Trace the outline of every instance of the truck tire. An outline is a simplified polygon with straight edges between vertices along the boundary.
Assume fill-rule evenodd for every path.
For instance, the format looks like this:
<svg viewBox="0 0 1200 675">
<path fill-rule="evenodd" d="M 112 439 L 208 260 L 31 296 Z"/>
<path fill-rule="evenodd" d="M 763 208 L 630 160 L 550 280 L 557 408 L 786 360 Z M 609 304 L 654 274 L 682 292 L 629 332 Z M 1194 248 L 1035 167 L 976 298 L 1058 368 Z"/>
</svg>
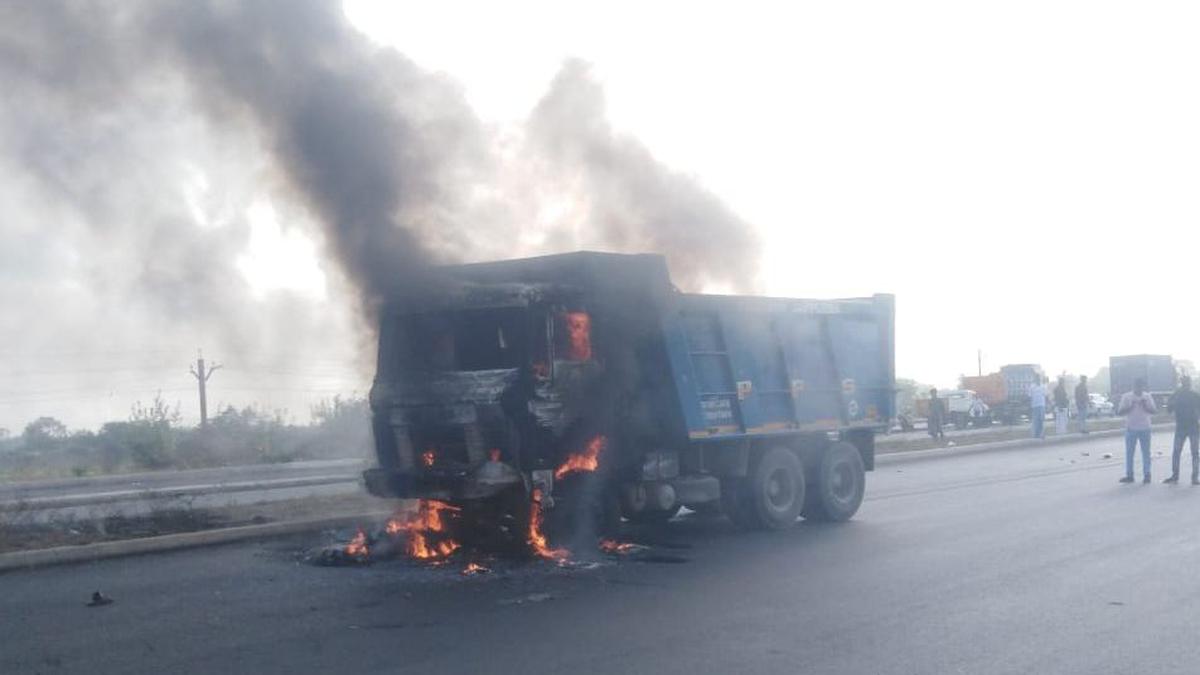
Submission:
<svg viewBox="0 0 1200 675">
<path fill-rule="evenodd" d="M 767 450 L 756 462 L 744 486 L 744 506 L 748 523 L 753 529 L 779 529 L 792 525 L 799 516 L 805 500 L 806 486 L 802 464 L 794 452 L 782 447 L 774 447 Z"/>
<path fill-rule="evenodd" d="M 817 473 L 810 482 L 802 514 L 807 519 L 819 521 L 839 522 L 848 520 L 855 514 L 861 504 L 865 491 L 865 473 L 861 455 L 854 445 L 844 441 L 833 444 L 822 455 Z"/>
</svg>

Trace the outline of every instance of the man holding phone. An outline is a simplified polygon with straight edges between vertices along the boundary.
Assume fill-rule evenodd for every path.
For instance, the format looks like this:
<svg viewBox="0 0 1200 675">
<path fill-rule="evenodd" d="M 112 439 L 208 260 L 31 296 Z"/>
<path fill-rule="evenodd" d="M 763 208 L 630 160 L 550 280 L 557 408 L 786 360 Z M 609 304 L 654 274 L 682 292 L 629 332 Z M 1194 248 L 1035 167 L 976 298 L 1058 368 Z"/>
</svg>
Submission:
<svg viewBox="0 0 1200 675">
<path fill-rule="evenodd" d="M 1117 413 L 1126 416 L 1126 429 L 1125 438 L 1126 452 L 1125 461 L 1126 475 L 1119 482 L 1124 483 L 1134 483 L 1134 447 L 1140 445 L 1143 471 L 1143 483 L 1147 484 L 1151 482 L 1151 459 L 1150 450 L 1151 428 L 1151 416 L 1156 410 L 1152 396 L 1145 391 L 1146 381 L 1139 377 L 1134 383 L 1133 391 L 1125 393 L 1120 400 Z"/>
</svg>

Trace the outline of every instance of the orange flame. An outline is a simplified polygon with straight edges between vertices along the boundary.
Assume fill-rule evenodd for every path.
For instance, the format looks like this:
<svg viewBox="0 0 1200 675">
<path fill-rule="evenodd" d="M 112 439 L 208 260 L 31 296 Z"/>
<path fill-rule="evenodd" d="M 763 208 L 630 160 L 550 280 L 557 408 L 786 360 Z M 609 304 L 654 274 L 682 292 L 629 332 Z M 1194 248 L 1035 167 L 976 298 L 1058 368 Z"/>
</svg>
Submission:
<svg viewBox="0 0 1200 675">
<path fill-rule="evenodd" d="M 369 550 L 367 542 L 367 536 L 360 527 L 353 539 L 348 543 L 344 549 L 344 553 L 348 556 L 356 558 L 366 558 L 369 554 Z"/>
<path fill-rule="evenodd" d="M 434 451 L 431 449 L 427 449 L 422 455 L 422 461 L 425 467 L 432 467 L 434 463 L 435 457 Z"/>
<path fill-rule="evenodd" d="M 541 510 L 541 490 L 534 489 L 532 496 L 528 541 L 534 553 L 540 557 L 558 562 L 564 562 L 569 554 L 567 550 L 550 548 L 546 536 L 541 531 L 543 517 Z"/>
<path fill-rule="evenodd" d="M 628 553 L 634 549 L 635 545 L 631 543 L 624 543 L 609 539 L 605 539 L 600 542 L 599 547 L 602 552 L 609 554 L 624 554 Z"/>
<path fill-rule="evenodd" d="M 606 446 L 607 440 L 603 435 L 595 437 L 589 441 L 584 452 L 569 455 L 566 461 L 556 470 L 554 475 L 555 479 L 561 479 L 572 472 L 591 472 L 597 469 L 599 455 Z"/>
<path fill-rule="evenodd" d="M 592 347 L 590 337 L 590 316 L 585 312 L 569 312 L 565 314 L 568 340 L 568 358 L 574 361 L 588 361 L 592 359 Z"/>
<path fill-rule="evenodd" d="M 467 576 L 490 573 L 491 569 L 471 561 L 462 571 L 463 575 Z"/>
<path fill-rule="evenodd" d="M 436 500 L 420 500 L 417 511 L 396 515 L 388 521 L 385 528 L 386 533 L 391 536 L 408 535 L 407 551 L 410 556 L 420 559 L 444 558 L 449 556 L 461 546 L 458 542 L 446 536 L 446 523 L 443 519 L 443 513 L 461 511 L 458 507 Z"/>
</svg>

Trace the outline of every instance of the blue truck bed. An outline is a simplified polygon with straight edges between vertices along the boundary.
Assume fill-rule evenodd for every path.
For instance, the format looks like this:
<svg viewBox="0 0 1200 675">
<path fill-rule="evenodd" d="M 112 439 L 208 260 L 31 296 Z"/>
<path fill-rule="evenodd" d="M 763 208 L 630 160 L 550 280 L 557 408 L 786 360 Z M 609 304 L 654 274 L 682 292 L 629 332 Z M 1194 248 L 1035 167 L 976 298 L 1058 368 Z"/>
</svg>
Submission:
<svg viewBox="0 0 1200 675">
<path fill-rule="evenodd" d="M 827 301 L 729 296 L 680 295 L 676 310 L 663 318 L 663 329 L 680 408 L 691 440 L 725 439 L 731 436 L 885 427 L 894 413 L 894 301 L 890 295 L 878 295 L 872 298 Z"/>
</svg>

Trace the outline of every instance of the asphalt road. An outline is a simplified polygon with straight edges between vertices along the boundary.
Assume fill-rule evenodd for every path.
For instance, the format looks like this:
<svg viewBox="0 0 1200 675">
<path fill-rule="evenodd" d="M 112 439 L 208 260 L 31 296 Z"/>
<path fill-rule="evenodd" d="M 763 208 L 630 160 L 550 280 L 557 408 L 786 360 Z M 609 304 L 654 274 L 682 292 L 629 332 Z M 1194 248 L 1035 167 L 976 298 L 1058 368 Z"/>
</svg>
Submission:
<svg viewBox="0 0 1200 675">
<path fill-rule="evenodd" d="M 364 568 L 322 568 L 303 562 L 304 552 L 327 541 L 327 534 L 0 575 L 0 673 L 38 673 L 544 673 L 1195 673 L 1200 667 L 1194 620 L 1200 598 L 1200 487 L 1116 484 L 1121 472 L 1120 440 L 1107 439 L 1033 449 L 884 463 L 869 479 L 870 497 L 854 522 L 841 525 L 803 525 L 778 533 L 736 533 L 721 520 L 682 517 L 660 531 L 630 533 L 685 563 L 615 561 L 591 569 L 494 562 L 495 573 L 473 578 L 458 574 L 465 561 L 433 569 L 397 561 Z M 116 599 L 110 607 L 88 608 L 83 605 L 96 588 Z M 1156 457 L 1156 479 L 1164 476 L 1168 458 Z M 1170 439 L 1160 433 L 1155 440 L 1162 450 Z"/>
</svg>

